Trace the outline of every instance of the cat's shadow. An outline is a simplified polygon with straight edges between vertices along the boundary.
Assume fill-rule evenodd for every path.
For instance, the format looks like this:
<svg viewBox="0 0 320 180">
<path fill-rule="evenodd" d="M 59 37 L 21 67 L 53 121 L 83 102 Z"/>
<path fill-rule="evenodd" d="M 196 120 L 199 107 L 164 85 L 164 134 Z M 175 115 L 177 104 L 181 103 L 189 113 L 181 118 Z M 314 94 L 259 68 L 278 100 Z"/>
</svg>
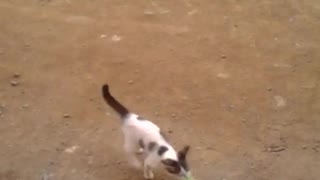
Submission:
<svg viewBox="0 0 320 180">
<path fill-rule="evenodd" d="M 113 162 L 103 163 L 101 162 L 99 167 L 94 168 L 94 173 L 90 174 L 95 177 L 92 179 L 103 180 L 107 180 L 105 179 L 112 180 L 144 180 L 143 173 L 143 168 L 138 169 L 131 166 L 129 164 L 126 159 L 122 156 L 118 156 L 120 157 L 115 157 L 115 159 Z M 159 167 L 153 170 L 155 175 L 155 176 L 154 180 L 176 180 L 178 179 L 169 175 L 160 167 Z M 140 154 L 137 156 L 142 163 L 143 161 L 143 154 Z M 122 159 L 117 161 L 116 159 Z"/>
</svg>

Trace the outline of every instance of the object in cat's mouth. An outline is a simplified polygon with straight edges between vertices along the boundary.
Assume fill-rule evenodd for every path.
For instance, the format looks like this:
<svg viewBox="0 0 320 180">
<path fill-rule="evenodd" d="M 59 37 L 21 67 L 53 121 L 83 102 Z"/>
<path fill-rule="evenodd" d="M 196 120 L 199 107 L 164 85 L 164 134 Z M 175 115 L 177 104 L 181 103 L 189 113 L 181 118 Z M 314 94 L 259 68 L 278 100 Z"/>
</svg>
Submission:
<svg viewBox="0 0 320 180">
<path fill-rule="evenodd" d="M 109 90 L 109 86 L 106 84 L 102 86 L 102 94 L 105 101 L 113 110 L 119 114 L 121 120 L 123 135 L 124 133 L 124 148 L 127 155 L 129 161 L 134 167 L 139 168 L 143 167 L 143 172 L 145 179 L 149 180 L 154 178 L 154 175 L 152 169 L 156 167 L 160 164 L 162 164 L 166 170 L 170 173 L 186 180 L 193 180 L 190 175 L 190 172 L 186 157 L 191 146 L 184 146 L 181 151 L 176 151 L 158 126 L 152 122 L 130 111 L 117 100 L 112 96 Z M 141 163 L 136 156 L 138 152 L 145 154 L 144 163 Z"/>
<path fill-rule="evenodd" d="M 186 173 L 182 173 L 182 179 L 185 180 L 194 180 L 193 176 L 192 176 L 191 172 L 184 172 Z"/>
</svg>

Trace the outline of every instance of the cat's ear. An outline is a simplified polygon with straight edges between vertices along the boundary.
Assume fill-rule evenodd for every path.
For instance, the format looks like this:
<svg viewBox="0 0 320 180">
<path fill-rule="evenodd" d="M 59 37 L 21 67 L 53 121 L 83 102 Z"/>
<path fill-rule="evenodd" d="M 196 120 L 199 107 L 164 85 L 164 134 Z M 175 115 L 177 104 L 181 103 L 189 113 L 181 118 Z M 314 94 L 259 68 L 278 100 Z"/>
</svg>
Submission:
<svg viewBox="0 0 320 180">
<path fill-rule="evenodd" d="M 189 152 L 190 146 L 186 145 L 188 146 L 184 146 L 183 149 L 178 152 L 178 160 L 181 166 L 188 172 L 189 170 L 189 168 L 186 156 L 187 156 L 188 152 Z"/>
<path fill-rule="evenodd" d="M 190 147 L 191 146 L 188 145 L 184 146 L 183 151 L 186 155 L 189 151 Z"/>
<path fill-rule="evenodd" d="M 185 159 L 189 151 L 190 147 L 191 146 L 188 145 L 184 146 L 184 148 L 178 152 L 178 158 L 181 159 Z"/>
</svg>

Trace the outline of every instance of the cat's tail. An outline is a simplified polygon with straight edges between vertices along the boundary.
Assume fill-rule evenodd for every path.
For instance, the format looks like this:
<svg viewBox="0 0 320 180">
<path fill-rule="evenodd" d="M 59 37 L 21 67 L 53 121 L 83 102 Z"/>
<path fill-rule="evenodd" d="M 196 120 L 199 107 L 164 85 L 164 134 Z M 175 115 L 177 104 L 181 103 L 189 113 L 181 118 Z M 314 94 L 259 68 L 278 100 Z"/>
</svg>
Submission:
<svg viewBox="0 0 320 180">
<path fill-rule="evenodd" d="M 107 104 L 113 108 L 121 117 L 121 118 L 125 118 L 129 113 L 129 110 L 125 107 L 119 102 L 110 94 L 109 88 L 110 87 L 106 84 L 102 86 L 102 94 Z"/>
</svg>

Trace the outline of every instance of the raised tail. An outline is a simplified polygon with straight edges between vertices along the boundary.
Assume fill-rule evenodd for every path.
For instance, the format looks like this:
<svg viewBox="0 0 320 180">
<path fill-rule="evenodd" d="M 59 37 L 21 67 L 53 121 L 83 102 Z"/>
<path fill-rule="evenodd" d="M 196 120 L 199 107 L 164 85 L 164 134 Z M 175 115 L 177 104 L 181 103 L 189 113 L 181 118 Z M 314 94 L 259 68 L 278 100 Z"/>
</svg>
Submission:
<svg viewBox="0 0 320 180">
<path fill-rule="evenodd" d="M 121 118 L 125 118 L 129 113 L 129 110 L 120 103 L 110 94 L 109 90 L 109 86 L 106 84 L 102 86 L 102 94 L 107 104 L 113 108 L 121 117 Z"/>
</svg>

